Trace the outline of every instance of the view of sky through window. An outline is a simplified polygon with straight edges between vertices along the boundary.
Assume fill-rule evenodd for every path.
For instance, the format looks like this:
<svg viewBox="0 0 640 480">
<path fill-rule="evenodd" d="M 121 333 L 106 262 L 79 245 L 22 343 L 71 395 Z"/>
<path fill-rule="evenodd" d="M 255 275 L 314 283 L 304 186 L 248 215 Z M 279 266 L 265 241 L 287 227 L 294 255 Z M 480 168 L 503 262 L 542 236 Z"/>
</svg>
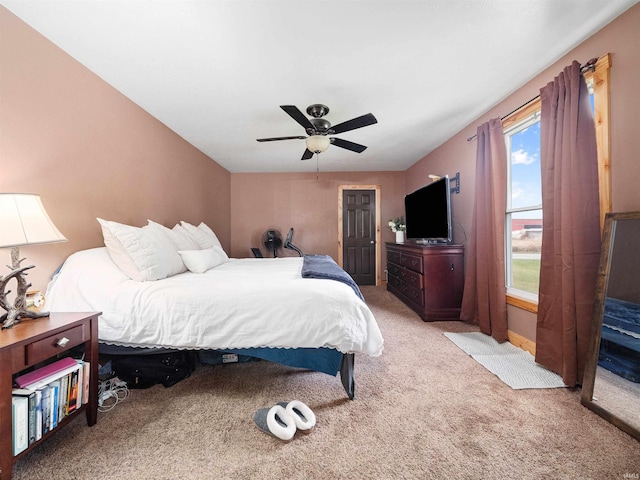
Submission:
<svg viewBox="0 0 640 480">
<path fill-rule="evenodd" d="M 542 201 L 541 192 L 540 138 L 540 121 L 516 133 L 511 138 L 511 177 L 512 181 L 511 190 L 511 208 L 516 209 L 524 207 L 530 207 L 541 205 Z"/>
</svg>

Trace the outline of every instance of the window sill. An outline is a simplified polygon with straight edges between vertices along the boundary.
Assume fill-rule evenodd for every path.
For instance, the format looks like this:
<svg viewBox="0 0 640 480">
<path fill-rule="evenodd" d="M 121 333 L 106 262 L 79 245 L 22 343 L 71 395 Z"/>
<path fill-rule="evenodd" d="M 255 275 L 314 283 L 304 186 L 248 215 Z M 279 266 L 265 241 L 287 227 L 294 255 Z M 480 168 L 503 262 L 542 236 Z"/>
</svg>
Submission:
<svg viewBox="0 0 640 480">
<path fill-rule="evenodd" d="M 525 310 L 537 314 L 538 310 L 537 302 L 510 294 L 507 294 L 506 299 L 508 305 L 511 305 Z"/>
</svg>

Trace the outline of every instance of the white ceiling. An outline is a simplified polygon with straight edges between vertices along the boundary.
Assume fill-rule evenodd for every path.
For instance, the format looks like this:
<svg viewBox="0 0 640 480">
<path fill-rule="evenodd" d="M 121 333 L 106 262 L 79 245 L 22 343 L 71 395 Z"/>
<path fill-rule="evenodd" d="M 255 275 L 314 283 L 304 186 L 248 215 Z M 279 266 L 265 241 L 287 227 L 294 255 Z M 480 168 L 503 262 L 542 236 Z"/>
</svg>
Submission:
<svg viewBox="0 0 640 480">
<path fill-rule="evenodd" d="M 278 107 L 293 104 L 304 112 L 309 104 L 323 103 L 331 109 L 326 117 L 333 125 L 370 112 L 376 116 L 379 123 L 335 136 L 369 146 L 360 154 L 332 146 L 318 157 L 321 171 L 382 171 L 405 170 L 623 12 L 639 0 L 426 0 L 422 1 L 270 0 L 257 1 L 65 0 L 0 0 L 0 3 L 114 87 L 231 172 L 316 172 L 316 159 L 300 161 L 305 148 L 304 140 L 257 143 L 256 138 L 279 136 L 305 135 L 304 129 Z M 592 52 L 594 57 L 607 52 Z"/>
</svg>

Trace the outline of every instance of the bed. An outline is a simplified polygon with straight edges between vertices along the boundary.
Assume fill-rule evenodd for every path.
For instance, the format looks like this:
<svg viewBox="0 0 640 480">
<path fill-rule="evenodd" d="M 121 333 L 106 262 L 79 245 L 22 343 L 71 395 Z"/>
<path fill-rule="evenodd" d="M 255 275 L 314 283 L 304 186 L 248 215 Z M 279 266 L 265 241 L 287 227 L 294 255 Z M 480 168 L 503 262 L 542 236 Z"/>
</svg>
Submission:
<svg viewBox="0 0 640 480">
<path fill-rule="evenodd" d="M 67 259 L 48 285 L 45 306 L 51 311 L 100 311 L 99 338 L 101 352 L 116 348 L 134 349 L 211 350 L 240 354 L 334 375 L 340 372 L 342 383 L 349 397 L 354 397 L 354 354 L 379 356 L 383 349 L 382 335 L 371 311 L 352 286 L 339 281 L 320 278 L 302 278 L 303 261 L 302 257 L 226 259 L 214 267 L 197 274 L 189 270 L 153 281 L 133 281 L 115 262 L 111 251 L 106 246 L 77 252 Z"/>
<path fill-rule="evenodd" d="M 640 305 L 608 296 L 605 301 L 605 305 L 601 338 L 601 345 L 599 355 L 599 365 L 626 379 L 636 383 L 640 383 Z"/>
</svg>

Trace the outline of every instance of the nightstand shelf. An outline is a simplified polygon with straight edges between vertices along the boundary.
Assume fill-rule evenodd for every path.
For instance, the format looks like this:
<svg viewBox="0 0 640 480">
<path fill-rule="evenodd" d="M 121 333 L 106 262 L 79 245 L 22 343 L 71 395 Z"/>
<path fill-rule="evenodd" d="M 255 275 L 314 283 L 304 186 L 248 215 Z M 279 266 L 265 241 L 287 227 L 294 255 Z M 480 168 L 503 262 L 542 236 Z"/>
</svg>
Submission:
<svg viewBox="0 0 640 480">
<path fill-rule="evenodd" d="M 0 330 L 0 413 L 0 479 L 11 480 L 13 461 L 25 454 L 37 445 L 64 426 L 81 412 L 85 411 L 88 425 L 93 426 L 97 420 L 98 364 L 98 323 L 99 311 L 88 313 L 53 313 L 48 317 L 37 319 L 26 319 L 8 330 Z M 82 344 L 85 352 L 84 359 L 90 363 L 90 374 L 88 403 L 84 404 L 74 413 L 64 418 L 55 429 L 47 433 L 17 456 L 12 456 L 12 415 L 11 394 L 14 375 L 34 366 L 54 360 L 61 354 Z M 65 342 L 59 342 L 64 338 L 69 340 Z"/>
</svg>

